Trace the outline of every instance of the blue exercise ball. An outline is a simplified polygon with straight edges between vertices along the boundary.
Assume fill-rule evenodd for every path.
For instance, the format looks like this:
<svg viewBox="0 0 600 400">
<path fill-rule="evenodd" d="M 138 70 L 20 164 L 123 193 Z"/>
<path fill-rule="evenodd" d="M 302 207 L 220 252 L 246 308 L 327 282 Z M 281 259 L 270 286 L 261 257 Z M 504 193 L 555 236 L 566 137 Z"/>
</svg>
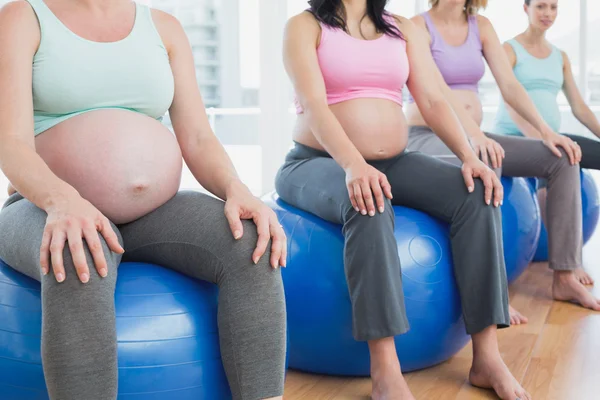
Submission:
<svg viewBox="0 0 600 400">
<path fill-rule="evenodd" d="M 508 282 L 513 282 L 522 274 L 533 259 L 537 246 L 540 234 L 541 222 L 540 210 L 537 198 L 533 189 L 524 178 L 516 178 L 502 177 L 502 182 L 504 189 L 504 201 L 501 207 L 502 213 L 504 251 Z"/>
<path fill-rule="evenodd" d="M 122 263 L 119 268 L 115 297 L 118 344 L 119 382 L 119 400 L 169 400 L 230 399 L 231 395 L 221 361 L 217 325 L 217 287 L 212 284 L 191 279 L 176 272 L 154 265 L 138 263 Z M 2 400 L 34 400 L 48 399 L 41 362 L 40 346 L 41 320 L 40 283 L 16 272 L 0 261 L 0 391 Z"/>
<path fill-rule="evenodd" d="M 598 224 L 600 213 L 600 199 L 597 186 L 591 173 L 585 170 L 581 170 L 581 184 L 583 228 L 583 244 L 587 243 L 594 233 Z M 534 261 L 541 262 L 548 261 L 548 240 L 547 231 L 543 223 L 537 249 L 535 254 Z"/>
<path fill-rule="evenodd" d="M 340 225 L 332 224 L 283 202 L 273 193 L 263 199 L 275 210 L 288 237 L 288 267 L 282 270 L 286 296 L 289 342 L 288 359 L 290 368 L 317 373 L 354 376 L 368 376 L 370 371 L 368 343 L 355 341 L 352 335 L 351 304 L 343 266 L 343 238 Z M 448 226 L 424 213 L 404 207 L 395 207 L 395 234 L 401 261 L 406 308 L 411 330 L 395 339 L 403 370 L 408 371 L 425 368 L 447 360 L 468 343 L 459 297 L 452 266 Z"/>
</svg>

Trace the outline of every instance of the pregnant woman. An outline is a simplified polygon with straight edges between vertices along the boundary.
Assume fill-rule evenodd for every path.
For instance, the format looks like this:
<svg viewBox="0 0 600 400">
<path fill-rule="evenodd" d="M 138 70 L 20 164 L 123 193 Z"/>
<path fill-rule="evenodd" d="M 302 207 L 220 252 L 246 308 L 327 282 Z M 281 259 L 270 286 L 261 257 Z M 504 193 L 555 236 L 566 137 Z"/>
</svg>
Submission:
<svg viewBox="0 0 600 400">
<path fill-rule="evenodd" d="M 561 114 L 558 103 L 557 96 L 562 90 L 576 119 L 592 133 L 600 139 L 600 122 L 583 98 L 576 83 L 568 55 L 546 40 L 546 32 L 553 26 L 558 14 L 558 0 L 524 0 L 524 9 L 530 22 L 527 30 L 508 41 L 503 46 L 517 78 L 525 88 L 545 121 L 557 133 L 561 127 Z M 511 106 L 501 102 L 492 131 L 495 133 L 511 135 L 523 135 L 529 137 L 539 137 L 538 131 L 526 120 L 521 117 Z M 600 169 L 600 141 L 577 135 L 565 135 L 580 144 L 582 152 L 581 168 Z M 569 2 L 564 2 L 564 7 L 569 7 Z"/>
<path fill-rule="evenodd" d="M 226 153 L 210 129 L 198 89 L 191 49 L 181 25 L 171 16 L 127 0 L 30 0 L 9 3 L 0 12 L 0 167 L 15 189 L 0 213 L 0 258 L 18 271 L 41 282 L 42 310 L 42 362 L 51 400 L 108 400 L 117 398 L 117 357 L 114 294 L 118 266 L 121 260 L 157 263 L 192 277 L 216 283 L 220 289 L 218 318 L 222 358 L 234 399 L 253 400 L 282 397 L 285 353 L 285 313 L 283 287 L 278 267 L 285 264 L 285 236 L 273 212 L 254 197 L 240 181 Z M 218 198 L 194 192 L 178 192 L 183 158 L 198 181 Z M 173 124 L 175 136 L 158 121 L 168 110 Z"/>
<path fill-rule="evenodd" d="M 430 49 L 444 82 L 439 85 L 446 89 L 446 95 L 453 105 L 480 157 L 508 177 L 540 177 L 548 180 L 547 214 L 550 254 L 549 265 L 553 272 L 552 294 L 555 299 L 563 301 L 573 301 L 593 310 L 600 310 L 600 303 L 581 283 L 589 277 L 582 267 L 582 211 L 579 167 L 580 149 L 573 141 L 552 131 L 545 123 L 525 90 L 516 79 L 507 61 L 501 44 L 490 21 L 477 13 L 487 1 L 475 0 L 431 0 L 431 10 L 413 18 L 414 22 L 421 27 L 428 37 Z M 482 105 L 478 92 L 479 81 L 484 76 L 486 60 L 499 86 L 504 99 L 544 134 L 544 140 L 511 136 L 484 134 L 480 128 L 483 116 Z M 418 106 L 413 101 L 408 108 L 410 129 L 409 148 L 442 158 L 447 161 L 460 165 L 460 161 L 442 141 L 436 136 L 423 118 Z M 511 308 L 511 323 L 516 324 L 527 322 L 526 318 Z"/>
<path fill-rule="evenodd" d="M 369 342 L 373 383 L 372 399 L 414 399 L 402 375 L 393 337 L 409 330 L 403 298 L 401 266 L 394 234 L 394 204 L 418 209 L 449 222 L 455 273 L 460 293 L 467 332 L 472 336 L 474 353 L 470 381 L 474 385 L 495 390 L 502 399 L 530 398 L 505 365 L 498 349 L 497 328 L 509 325 L 508 298 L 499 207 L 502 197 L 502 188 L 497 177 L 473 152 L 456 117 L 435 83 L 435 66 L 421 32 L 411 21 L 384 12 L 386 0 L 311 0 L 309 11 L 295 16 L 288 22 L 284 45 L 284 61 L 297 95 L 297 119 L 293 136 L 296 143 L 277 176 L 276 187 L 281 198 L 293 205 L 334 223 L 342 224 L 345 238 L 344 263 L 353 311 L 353 333 L 356 340 Z M 416 152 L 407 152 L 408 128 L 402 108 L 402 90 L 405 85 L 413 92 L 428 121 L 464 163 L 461 168 Z"/>
</svg>

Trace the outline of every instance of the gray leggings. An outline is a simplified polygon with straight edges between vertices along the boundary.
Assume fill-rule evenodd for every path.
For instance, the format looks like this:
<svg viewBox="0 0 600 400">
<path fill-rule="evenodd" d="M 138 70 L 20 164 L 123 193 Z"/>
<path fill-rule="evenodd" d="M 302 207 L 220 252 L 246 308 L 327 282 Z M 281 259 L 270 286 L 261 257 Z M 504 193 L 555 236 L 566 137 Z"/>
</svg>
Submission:
<svg viewBox="0 0 600 400">
<path fill-rule="evenodd" d="M 371 217 L 362 215 L 354 210 L 346 188 L 344 171 L 328 154 L 296 143 L 276 177 L 276 190 L 284 201 L 334 223 L 342 224 L 345 238 L 344 263 L 353 311 L 353 334 L 356 340 L 363 341 L 399 335 L 409 330 L 404 304 L 400 263 L 394 233 L 394 217 L 392 205 L 401 205 L 424 211 L 449 223 L 456 280 L 459 288 L 466 327 L 469 334 L 477 333 L 492 325 L 509 326 L 507 282 L 503 253 L 500 209 L 484 204 L 483 184 L 477 180 L 474 193 L 468 193 L 459 168 L 419 153 L 404 153 L 390 159 L 368 162 L 387 175 L 392 187 L 393 201 L 386 200 L 385 212 Z"/>
<path fill-rule="evenodd" d="M 563 157 L 557 157 L 539 140 L 521 137 L 490 134 L 488 132 L 487 136 L 496 141 L 504 148 L 506 156 L 503 162 L 503 168 L 496 173 L 514 177 L 535 177 L 547 179 L 547 221 L 549 249 L 549 267 L 556 270 L 571 270 L 582 266 L 582 220 L 579 165 L 571 166 L 568 158 L 563 150 Z M 411 126 L 409 132 L 409 139 L 408 146 L 411 150 L 419 151 L 460 166 L 460 161 L 429 127 L 421 126 Z"/>
<path fill-rule="evenodd" d="M 224 202 L 196 192 L 181 192 L 158 209 L 131 223 L 113 227 L 124 244 L 123 260 L 155 263 L 192 277 L 215 283 L 219 286 L 218 318 L 221 354 L 234 399 L 255 400 L 283 395 L 285 353 L 285 306 L 281 273 L 270 268 L 268 252 L 256 266 L 250 259 L 257 242 L 256 226 L 245 220 L 243 240 L 235 241 L 224 215 Z M 91 267 L 90 282 L 84 285 L 78 280 L 68 246 L 63 255 L 67 279 L 59 285 L 52 274 L 40 276 L 40 245 L 47 214 L 19 195 L 11 196 L 0 213 L 0 258 L 20 272 L 41 282 L 43 318 L 42 325 L 42 355 L 44 372 L 50 398 L 58 400 L 108 400 L 117 398 L 117 347 L 115 321 L 114 292 L 120 256 L 110 252 L 103 239 L 102 243 L 109 268 L 108 278 L 101 278 Z M 88 265 L 93 266 L 92 259 L 86 247 Z"/>
</svg>

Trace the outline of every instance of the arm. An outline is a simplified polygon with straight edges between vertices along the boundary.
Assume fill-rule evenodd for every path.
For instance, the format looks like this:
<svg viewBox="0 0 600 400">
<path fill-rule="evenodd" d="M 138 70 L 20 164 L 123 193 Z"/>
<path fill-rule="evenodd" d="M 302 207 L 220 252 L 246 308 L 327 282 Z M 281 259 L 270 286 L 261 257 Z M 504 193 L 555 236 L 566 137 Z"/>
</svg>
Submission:
<svg viewBox="0 0 600 400">
<path fill-rule="evenodd" d="M 524 88 L 517 79 L 513 72 L 513 67 L 515 63 L 516 57 L 511 45 L 505 42 L 504 50 L 492 25 L 488 19 L 482 16 L 478 16 L 478 22 L 483 49 L 484 56 L 498 85 L 503 98 L 508 105 L 521 117 L 533 127 L 535 131 L 528 129 L 524 134 L 536 138 L 544 138 L 553 133 L 551 129 L 543 119 L 537 110 L 535 105 Z"/>
<path fill-rule="evenodd" d="M 181 149 L 183 157 L 191 172 L 200 184 L 211 193 L 223 200 L 227 200 L 231 192 L 240 190 L 247 191 L 246 186 L 242 184 L 232 163 L 224 148 L 213 132 L 207 116 L 196 78 L 193 55 L 185 32 L 177 19 L 166 13 L 152 9 L 152 14 L 169 55 L 169 59 L 175 82 L 175 96 L 169 112 L 175 134 Z"/>
<path fill-rule="evenodd" d="M 192 51 L 186 35 L 180 23 L 172 15 L 156 10 L 152 10 L 152 15 L 168 53 L 175 84 L 175 92 L 174 99 L 169 111 L 174 131 L 181 149 L 183 157 L 191 172 L 201 185 L 218 197 L 226 201 L 224 210 L 234 237 L 239 240 L 243 235 L 242 219 L 254 219 L 259 235 L 257 246 L 252 256 L 254 263 L 258 262 L 267 249 L 268 243 L 272 237 L 271 257 L 270 261 L 273 268 L 286 265 L 286 242 L 285 235 L 274 212 L 255 197 L 241 181 L 227 153 L 211 129 L 197 82 Z"/>
<path fill-rule="evenodd" d="M 570 61 L 566 53 L 562 52 L 564 63 L 563 69 L 564 73 L 564 79 L 563 90 L 574 114 L 577 119 L 593 133 L 600 138 L 600 123 L 595 115 L 587 105 L 581 95 L 574 78 Z"/>
<path fill-rule="evenodd" d="M 24 2 L 8 3 L 0 12 L 0 85 L 0 121 L 0 167 L 11 183 L 11 192 L 15 189 L 38 207 L 46 211 L 65 198 L 76 195 L 76 190 L 56 176 L 35 151 L 32 101 L 32 60 L 40 42 L 40 34 L 35 14 L 29 5 Z"/>
<path fill-rule="evenodd" d="M 470 146 L 459 120 L 446 99 L 440 85 L 447 86 L 439 76 L 439 72 L 431 55 L 428 44 L 423 35 L 422 30 L 415 26 L 410 20 L 398 18 L 402 32 L 407 40 L 407 52 L 409 60 L 411 73 L 408 80 L 407 85 L 425 121 L 463 163 L 462 172 L 469 191 L 474 189 L 473 178 L 481 178 L 485 186 L 485 202 L 490 205 L 494 193 L 494 205 L 499 206 L 503 197 L 503 189 L 498 179 L 492 171 L 479 160 Z"/>
<path fill-rule="evenodd" d="M 89 270 L 83 250 L 82 238 L 84 238 L 92 254 L 97 271 L 103 278 L 107 273 L 106 261 L 98 235 L 98 231 L 103 235 L 110 249 L 119 253 L 123 251 L 109 221 L 92 205 L 81 197 L 75 189 L 55 175 L 35 150 L 32 99 L 32 61 L 40 42 L 40 32 L 35 14 L 27 2 L 12 2 L 0 9 L 0 94 L 0 161 L 0 167 L 11 183 L 11 188 L 15 189 L 34 204 L 48 213 L 40 250 L 40 264 L 43 275 L 49 273 L 51 263 L 55 278 L 61 283 L 67 276 L 62 262 L 63 250 L 67 240 L 80 281 L 86 283 L 89 278 Z"/>
</svg>

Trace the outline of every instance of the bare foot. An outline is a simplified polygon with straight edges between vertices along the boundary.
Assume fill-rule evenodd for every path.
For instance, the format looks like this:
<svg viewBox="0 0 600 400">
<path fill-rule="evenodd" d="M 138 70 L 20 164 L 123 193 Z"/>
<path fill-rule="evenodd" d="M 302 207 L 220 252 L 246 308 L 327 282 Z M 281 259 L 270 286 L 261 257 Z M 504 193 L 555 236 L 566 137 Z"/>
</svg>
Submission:
<svg viewBox="0 0 600 400">
<path fill-rule="evenodd" d="M 600 311 L 600 300 L 596 299 L 578 279 L 573 271 L 554 271 L 554 277 L 552 289 L 553 297 L 555 300 L 576 302 L 586 308 L 591 309 L 596 311 Z"/>
<path fill-rule="evenodd" d="M 521 400 L 531 400 L 532 398 L 522 387 L 512 374 L 500 356 L 499 352 L 494 352 L 487 354 L 481 354 L 473 360 L 473 364 L 470 372 L 469 379 L 472 385 L 478 387 L 486 389 L 493 389 L 501 399 L 512 400 L 520 399 Z"/>
<path fill-rule="evenodd" d="M 593 279 L 584 269 L 580 267 L 573 271 L 577 279 L 584 285 L 591 285 L 595 284 Z"/>
<path fill-rule="evenodd" d="M 518 311 L 511 306 L 509 306 L 509 312 L 511 325 L 516 325 L 525 324 L 528 322 L 528 318 L 523 315 Z"/>
<path fill-rule="evenodd" d="M 399 363 L 384 368 L 380 368 L 377 372 L 373 371 L 372 374 L 372 400 L 416 400 L 412 394 L 401 372 Z"/>
</svg>

